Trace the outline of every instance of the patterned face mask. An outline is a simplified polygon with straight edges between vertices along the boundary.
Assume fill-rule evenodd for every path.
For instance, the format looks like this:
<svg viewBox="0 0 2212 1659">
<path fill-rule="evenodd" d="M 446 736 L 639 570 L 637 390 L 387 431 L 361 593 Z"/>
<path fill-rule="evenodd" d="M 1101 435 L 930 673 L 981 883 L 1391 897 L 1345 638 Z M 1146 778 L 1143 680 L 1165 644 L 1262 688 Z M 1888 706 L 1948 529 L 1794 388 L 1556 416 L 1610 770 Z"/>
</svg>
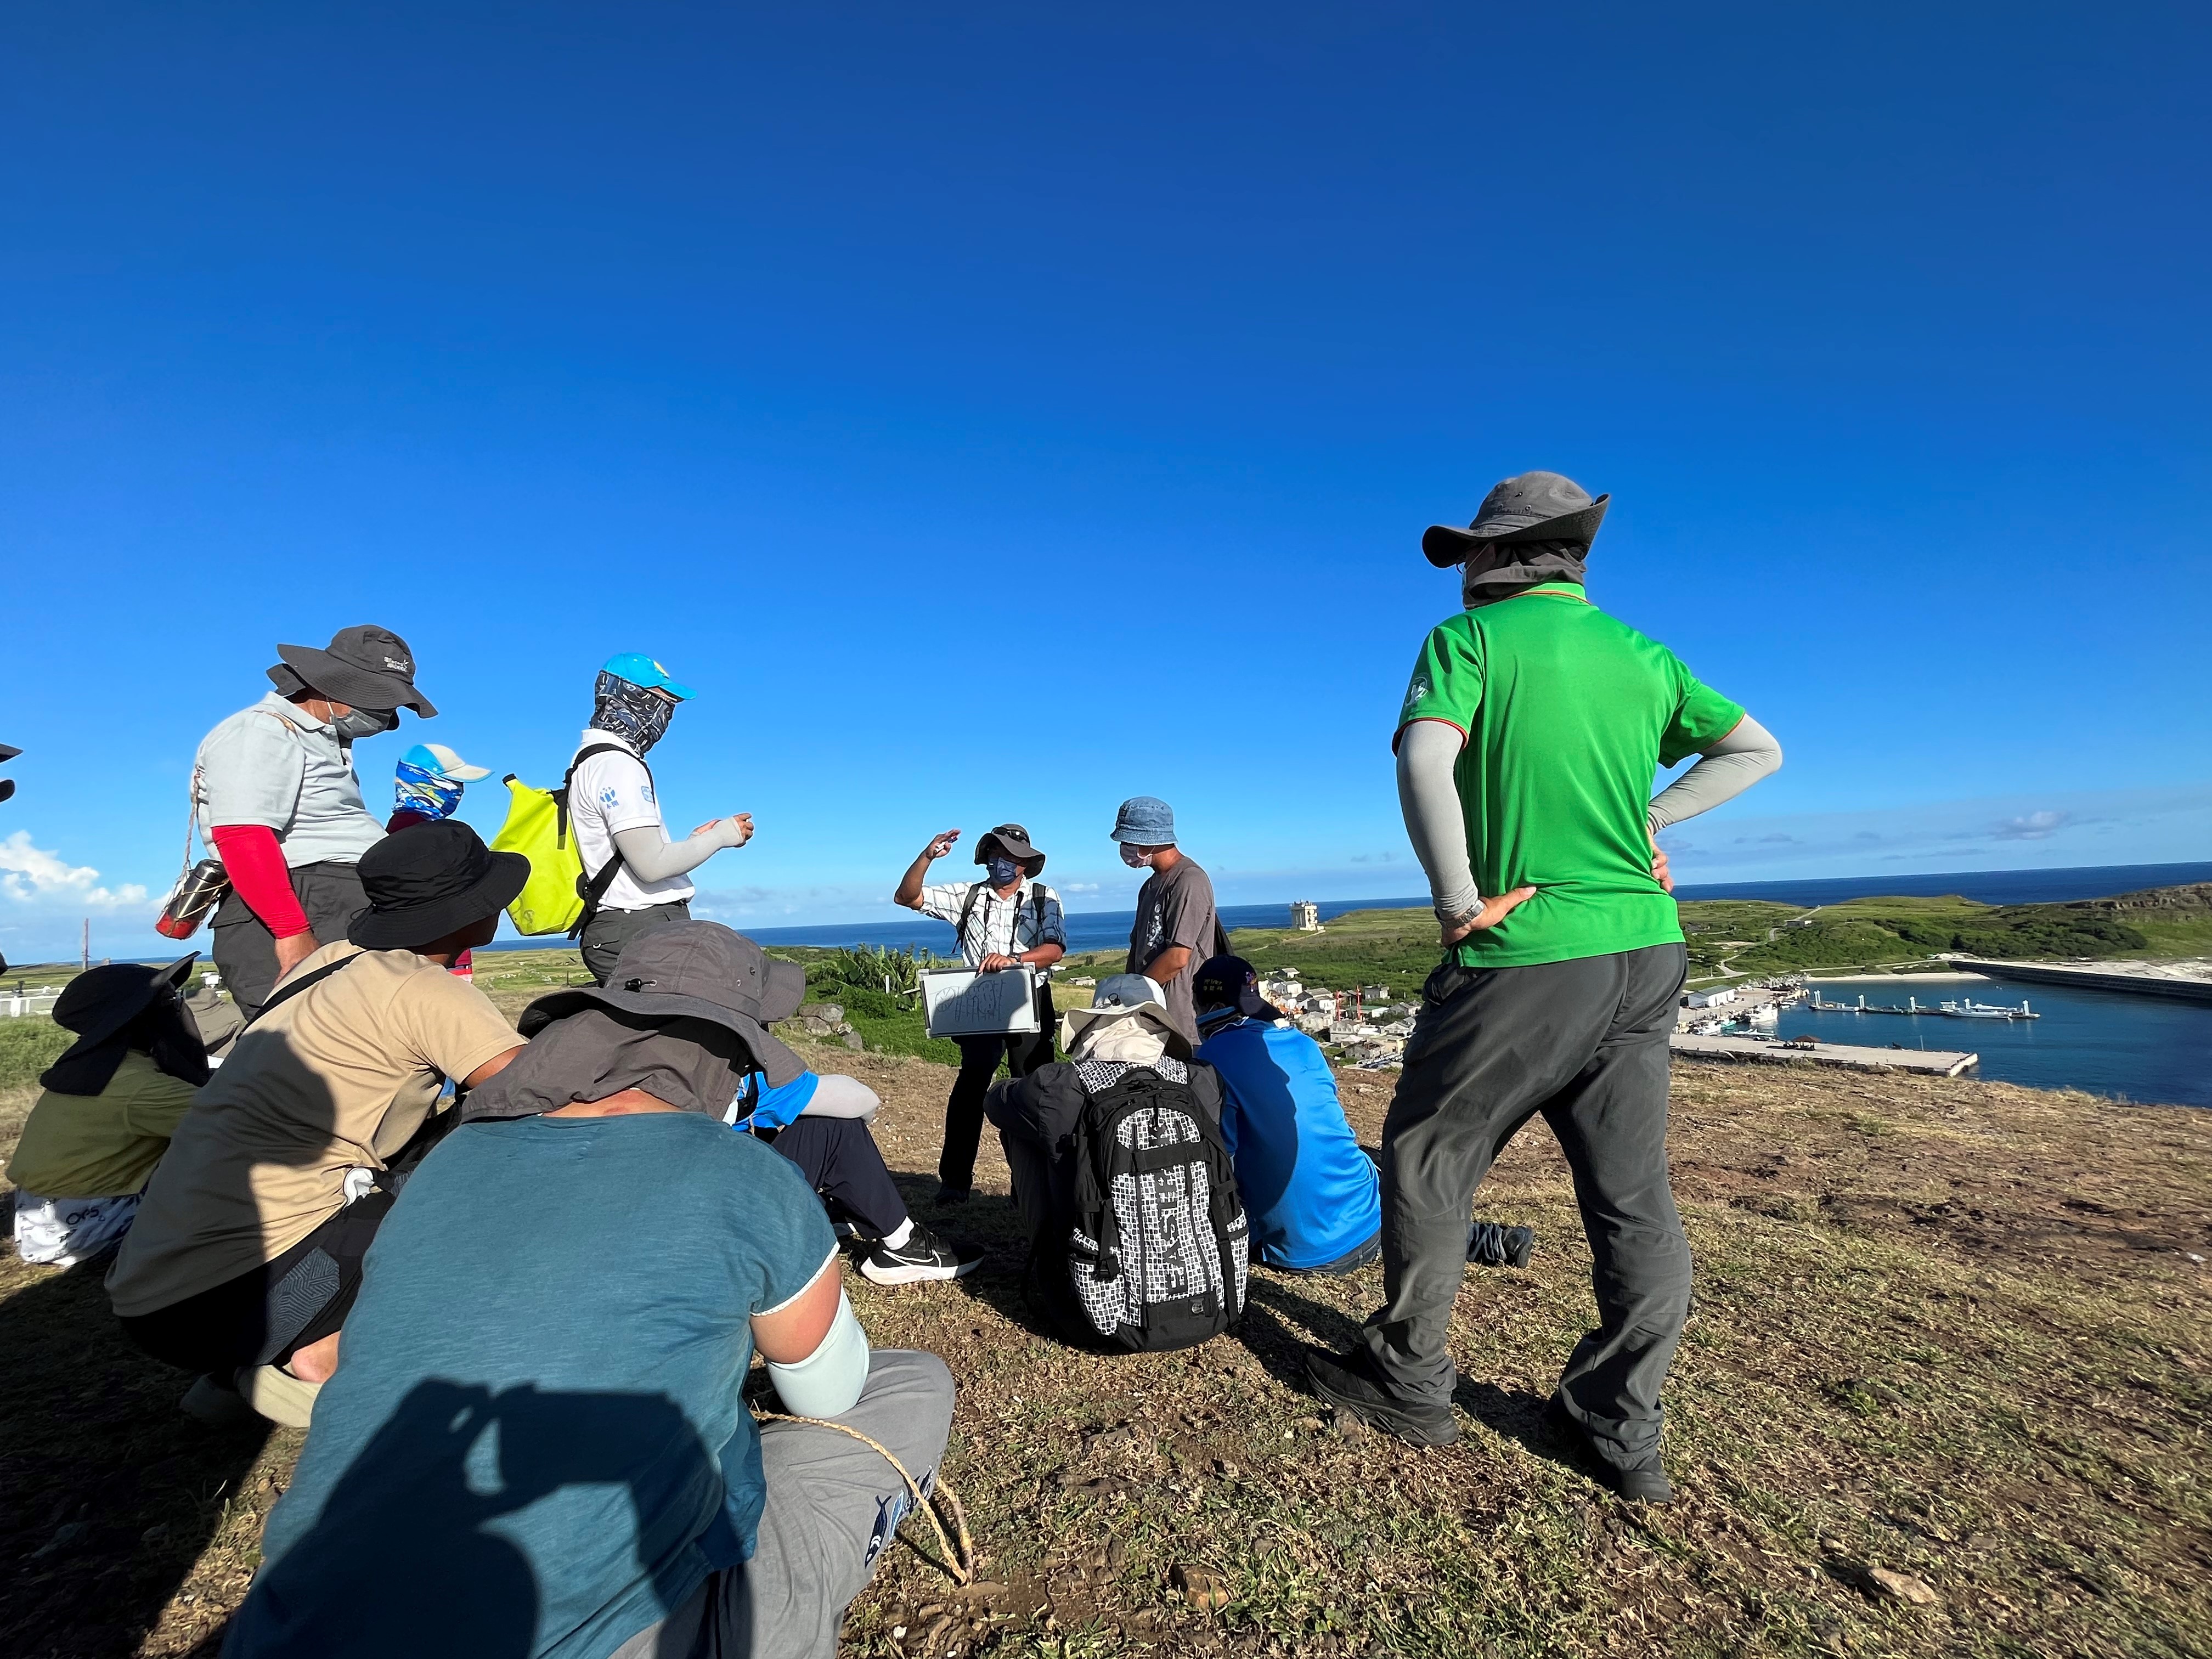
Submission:
<svg viewBox="0 0 2212 1659">
<path fill-rule="evenodd" d="M 462 797 L 463 785 L 444 775 L 402 761 L 398 766 L 395 784 L 395 810 L 417 813 L 433 821 L 448 817 L 457 807 Z"/>
<path fill-rule="evenodd" d="M 663 693 L 644 688 L 603 671 L 599 675 L 595 690 L 595 708 L 590 727 L 624 738 L 641 757 L 656 743 L 665 732 L 673 712 L 674 702 Z"/>
</svg>

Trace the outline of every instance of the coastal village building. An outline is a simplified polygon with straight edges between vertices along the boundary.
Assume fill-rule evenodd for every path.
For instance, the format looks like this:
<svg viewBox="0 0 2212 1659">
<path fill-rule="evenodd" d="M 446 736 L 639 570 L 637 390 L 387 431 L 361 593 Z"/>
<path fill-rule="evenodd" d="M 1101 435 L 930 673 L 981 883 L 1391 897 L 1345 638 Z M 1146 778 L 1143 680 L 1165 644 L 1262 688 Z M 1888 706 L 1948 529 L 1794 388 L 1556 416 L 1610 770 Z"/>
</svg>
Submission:
<svg viewBox="0 0 2212 1659">
<path fill-rule="evenodd" d="M 1317 903 L 1311 902 L 1295 902 L 1291 904 L 1291 927 L 1297 931 L 1314 933 L 1323 932 L 1319 916 Z"/>
</svg>

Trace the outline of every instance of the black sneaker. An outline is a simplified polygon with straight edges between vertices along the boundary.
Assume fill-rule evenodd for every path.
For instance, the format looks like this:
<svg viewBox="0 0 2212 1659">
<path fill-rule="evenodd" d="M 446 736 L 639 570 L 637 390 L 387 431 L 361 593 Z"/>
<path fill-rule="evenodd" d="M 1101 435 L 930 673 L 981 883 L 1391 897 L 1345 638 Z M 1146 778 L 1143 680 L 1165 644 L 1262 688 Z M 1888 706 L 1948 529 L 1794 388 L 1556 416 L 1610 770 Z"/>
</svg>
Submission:
<svg viewBox="0 0 2212 1659">
<path fill-rule="evenodd" d="M 1479 1221 L 1472 1224 L 1467 1260 L 1476 1265 L 1525 1268 L 1531 1258 L 1535 1237 L 1533 1229 L 1524 1225 L 1507 1227 L 1497 1223 Z"/>
<path fill-rule="evenodd" d="M 973 1196 L 972 1188 L 964 1187 L 957 1188 L 941 1184 L 933 1201 L 937 1206 L 951 1206 L 968 1203 Z"/>
<path fill-rule="evenodd" d="M 879 1241 L 861 1260 L 859 1271 L 869 1280 L 881 1285 L 900 1285 L 957 1279 L 974 1270 L 981 1259 L 981 1251 L 970 1247 L 955 1247 L 916 1221 L 906 1243 L 895 1249 Z"/>
<path fill-rule="evenodd" d="M 1304 1365 L 1308 1382 L 1316 1397 L 1334 1409 L 1417 1445 L 1445 1445 L 1457 1443 L 1462 1433 L 1449 1404 L 1439 1401 L 1414 1401 L 1395 1392 L 1385 1379 L 1376 1374 L 1371 1359 L 1363 1348 L 1341 1355 L 1309 1348 Z"/>
<path fill-rule="evenodd" d="M 1626 1502 L 1660 1504 L 1671 1502 L 1674 1494 L 1669 1480 L 1656 1455 L 1648 1464 L 1625 1468 L 1609 1462 L 1599 1454 L 1586 1431 L 1569 1413 L 1556 1394 L 1547 1402 L 1542 1423 L 1556 1442 L 1577 1453 L 1581 1466 L 1594 1479 Z"/>
</svg>

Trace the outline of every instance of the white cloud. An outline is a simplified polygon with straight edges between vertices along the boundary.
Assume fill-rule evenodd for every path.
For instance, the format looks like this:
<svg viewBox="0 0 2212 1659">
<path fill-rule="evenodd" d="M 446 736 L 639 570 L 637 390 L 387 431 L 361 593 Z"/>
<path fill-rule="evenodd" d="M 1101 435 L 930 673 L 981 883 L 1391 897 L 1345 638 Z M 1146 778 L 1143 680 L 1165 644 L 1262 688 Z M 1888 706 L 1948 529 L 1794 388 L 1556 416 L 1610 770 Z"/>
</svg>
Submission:
<svg viewBox="0 0 2212 1659">
<path fill-rule="evenodd" d="M 15 903 L 79 907 L 109 912 L 145 906 L 149 901 L 148 889 L 138 884 L 123 884 L 112 890 L 99 884 L 99 871 L 90 866 L 71 866 L 58 854 L 33 846 L 28 830 L 19 830 L 0 841 L 0 896 Z"/>
<path fill-rule="evenodd" d="M 1099 883 L 1066 883 L 1059 890 L 1068 895 L 1090 894 L 1096 893 L 1101 890 Z"/>
<path fill-rule="evenodd" d="M 2074 815 L 2064 811 L 2044 810 L 2006 819 L 1991 830 L 1992 838 L 2000 841 L 2046 840 L 2073 821 Z"/>
</svg>

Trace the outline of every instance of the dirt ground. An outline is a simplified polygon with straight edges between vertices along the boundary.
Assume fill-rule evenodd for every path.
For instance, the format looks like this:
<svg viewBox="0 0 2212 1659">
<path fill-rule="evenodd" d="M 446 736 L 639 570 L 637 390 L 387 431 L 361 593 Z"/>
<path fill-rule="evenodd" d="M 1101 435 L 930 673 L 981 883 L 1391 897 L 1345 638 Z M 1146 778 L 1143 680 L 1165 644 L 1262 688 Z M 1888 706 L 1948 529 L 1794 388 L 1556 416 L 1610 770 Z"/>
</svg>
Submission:
<svg viewBox="0 0 2212 1659">
<path fill-rule="evenodd" d="M 988 1583 L 961 1595 L 915 1550 L 899 1550 L 854 1608 L 845 1652 L 861 1656 L 1192 1654 L 2199 1655 L 2212 1650 L 2212 1499 L 2207 1493 L 2212 1112 L 2131 1107 L 1996 1085 L 1692 1062 L 1674 1076 L 1674 1173 L 1698 1261 L 1697 1305 L 1669 1389 L 1667 1453 L 1680 1501 L 1649 1512 L 1617 1504 L 1547 1441 L 1537 1419 L 1555 1373 L 1589 1314 L 1589 1267 L 1563 1164 L 1540 1123 L 1516 1141 L 1477 1200 L 1479 1216 L 1536 1226 L 1539 1252 L 1528 1272 L 1471 1270 L 1455 1328 L 1465 1439 L 1430 1451 L 1333 1426 L 1294 1382 L 1301 1344 L 1342 1345 L 1379 1299 L 1380 1268 L 1329 1281 L 1255 1271 L 1250 1312 L 1238 1331 L 1183 1354 L 1105 1358 L 1067 1352 L 1033 1330 L 1017 1296 L 1022 1244 L 988 1137 L 977 1200 L 949 1212 L 927 1209 L 947 1070 L 836 1049 L 817 1063 L 861 1075 L 886 1097 L 878 1139 L 924 1219 L 990 1252 L 962 1284 L 886 1290 L 850 1277 L 854 1302 L 878 1346 L 924 1346 L 946 1357 L 963 1389 L 947 1472 L 973 1519 Z M 299 1449 L 294 1431 L 219 1435 L 177 1414 L 184 1379 L 125 1347 L 92 1279 L 21 1267 L 0 1264 L 1 1653 L 15 1659 L 210 1654 L 252 1568 L 260 1525 Z M 1372 1146 L 1389 1099 L 1388 1074 L 1343 1079 L 1352 1121 Z"/>
</svg>

